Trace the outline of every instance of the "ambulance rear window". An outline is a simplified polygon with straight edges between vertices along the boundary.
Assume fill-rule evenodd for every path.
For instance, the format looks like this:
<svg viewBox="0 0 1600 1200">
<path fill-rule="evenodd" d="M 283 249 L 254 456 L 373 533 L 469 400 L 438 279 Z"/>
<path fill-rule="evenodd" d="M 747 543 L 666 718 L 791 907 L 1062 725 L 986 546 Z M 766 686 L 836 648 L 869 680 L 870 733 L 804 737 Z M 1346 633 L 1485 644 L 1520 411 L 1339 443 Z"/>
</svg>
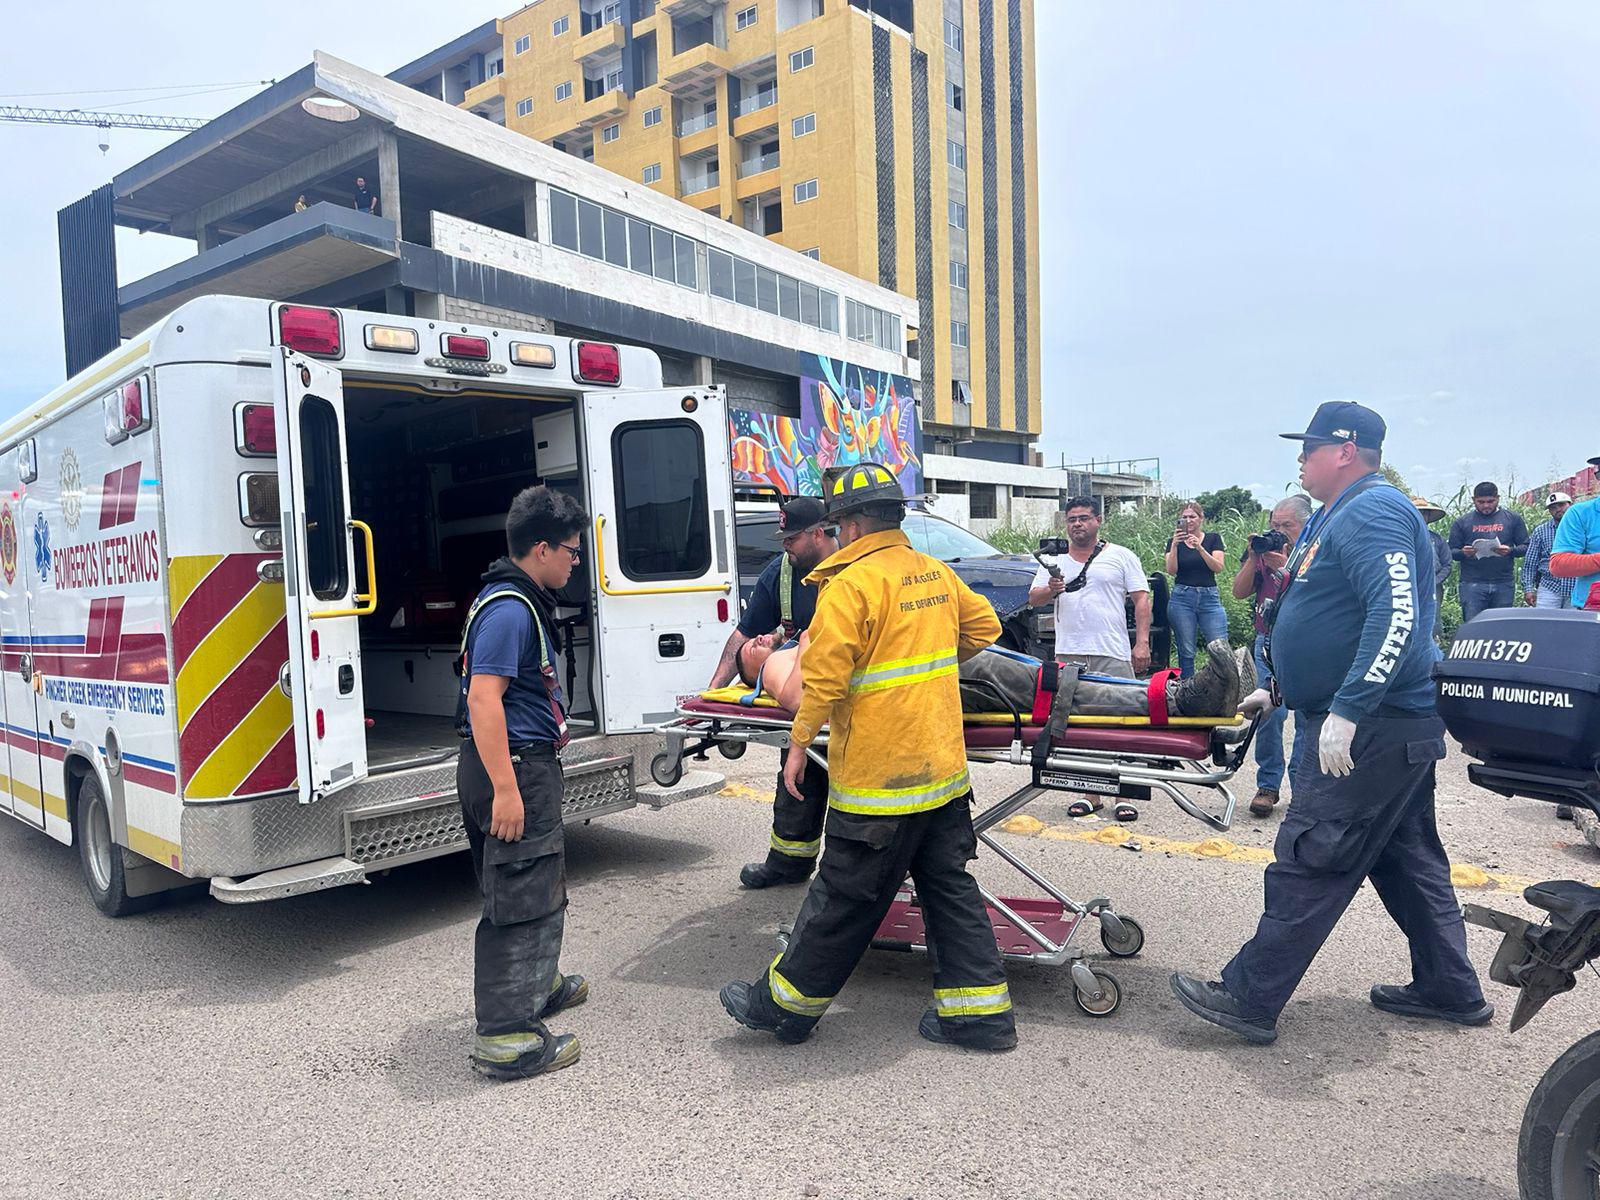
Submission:
<svg viewBox="0 0 1600 1200">
<path fill-rule="evenodd" d="M 300 404 L 299 419 L 304 477 L 305 519 L 304 535 L 309 590 L 321 600 L 341 599 L 349 590 L 346 516 L 343 493 L 338 416 L 327 400 L 307 395 Z"/>
<path fill-rule="evenodd" d="M 619 555 L 623 572 L 633 580 L 654 580 L 700 577 L 711 567 L 711 541 L 703 440 L 698 426 L 691 421 L 636 422 L 619 427 L 613 436 L 613 469 L 615 473 Z"/>
</svg>

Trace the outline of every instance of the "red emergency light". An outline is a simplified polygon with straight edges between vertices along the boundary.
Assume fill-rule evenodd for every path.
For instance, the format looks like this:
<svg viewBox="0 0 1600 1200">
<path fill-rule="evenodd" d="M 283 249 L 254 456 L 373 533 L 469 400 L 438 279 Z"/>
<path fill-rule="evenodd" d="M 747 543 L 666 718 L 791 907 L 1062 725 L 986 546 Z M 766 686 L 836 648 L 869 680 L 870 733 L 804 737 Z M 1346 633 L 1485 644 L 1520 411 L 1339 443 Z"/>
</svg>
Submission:
<svg viewBox="0 0 1600 1200">
<path fill-rule="evenodd" d="M 339 357 L 342 352 L 341 324 L 338 311 L 330 309 L 286 305 L 279 309 L 279 341 L 286 347 L 310 355 L 325 357 Z"/>
<path fill-rule="evenodd" d="M 244 404 L 240 409 L 237 432 L 237 445 L 240 452 L 249 456 L 271 456 L 276 454 L 276 432 L 273 408 L 269 405 L 257 404 Z"/>
<path fill-rule="evenodd" d="M 620 355 L 617 345 L 583 341 L 574 343 L 575 376 L 578 381 L 589 383 L 616 384 L 620 382 Z"/>
<path fill-rule="evenodd" d="M 443 350 L 445 355 L 450 357 L 473 360 L 488 360 L 490 356 L 490 347 L 488 338 L 467 335 L 447 334 L 443 337 Z"/>
</svg>

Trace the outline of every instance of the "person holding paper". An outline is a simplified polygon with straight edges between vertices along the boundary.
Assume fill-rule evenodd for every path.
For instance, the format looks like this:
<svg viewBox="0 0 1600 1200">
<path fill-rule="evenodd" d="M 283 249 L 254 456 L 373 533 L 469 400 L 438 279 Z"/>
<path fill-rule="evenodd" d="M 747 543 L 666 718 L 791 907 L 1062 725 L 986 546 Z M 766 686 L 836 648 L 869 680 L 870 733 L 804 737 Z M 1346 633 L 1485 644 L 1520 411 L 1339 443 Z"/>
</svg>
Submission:
<svg viewBox="0 0 1600 1200">
<path fill-rule="evenodd" d="M 1455 520 L 1451 527 L 1449 542 L 1453 559 L 1461 563 L 1460 597 L 1464 623 L 1488 608 L 1511 607 L 1515 601 L 1514 559 L 1526 553 L 1529 534 L 1521 515 L 1501 507 L 1498 486 L 1486 480 L 1474 486 L 1473 509 Z"/>
</svg>

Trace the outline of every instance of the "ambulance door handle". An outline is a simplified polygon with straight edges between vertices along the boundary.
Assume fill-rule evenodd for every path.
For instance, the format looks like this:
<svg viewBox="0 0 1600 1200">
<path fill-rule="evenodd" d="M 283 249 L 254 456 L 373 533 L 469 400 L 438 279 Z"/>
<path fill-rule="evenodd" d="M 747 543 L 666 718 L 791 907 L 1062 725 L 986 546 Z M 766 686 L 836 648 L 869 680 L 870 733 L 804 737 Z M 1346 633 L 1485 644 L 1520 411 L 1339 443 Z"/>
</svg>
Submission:
<svg viewBox="0 0 1600 1200">
<path fill-rule="evenodd" d="M 25 653 L 19 657 L 19 673 L 22 679 L 26 682 L 31 680 L 33 672 L 33 660 L 31 654 Z"/>
</svg>

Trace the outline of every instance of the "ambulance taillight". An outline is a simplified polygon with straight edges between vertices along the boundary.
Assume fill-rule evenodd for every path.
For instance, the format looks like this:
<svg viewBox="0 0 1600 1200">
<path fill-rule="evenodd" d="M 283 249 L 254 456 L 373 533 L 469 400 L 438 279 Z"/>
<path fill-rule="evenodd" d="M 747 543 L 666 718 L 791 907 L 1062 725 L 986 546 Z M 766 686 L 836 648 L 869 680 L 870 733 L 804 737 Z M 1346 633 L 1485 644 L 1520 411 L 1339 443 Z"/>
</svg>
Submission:
<svg viewBox="0 0 1600 1200">
<path fill-rule="evenodd" d="M 106 440 L 114 445 L 150 427 L 151 421 L 147 376 L 140 376 L 107 394 L 103 400 L 103 410 Z"/>
<path fill-rule="evenodd" d="M 573 345 L 575 378 L 582 383 L 617 384 L 620 380 L 620 354 L 617 346 L 604 343 L 580 341 Z"/>
<path fill-rule="evenodd" d="M 252 457 L 270 457 L 276 455 L 276 432 L 273 409 L 270 405 L 245 403 L 237 406 L 235 412 L 236 448 L 241 455 Z"/>
<path fill-rule="evenodd" d="M 451 358 L 482 361 L 490 359 L 490 344 L 487 338 L 471 335 L 447 334 L 442 337 L 442 353 Z"/>
<path fill-rule="evenodd" d="M 342 352 L 342 339 L 340 317 L 336 310 L 310 307 L 285 305 L 279 309 L 279 340 L 282 345 L 305 354 L 321 357 L 338 358 Z"/>
</svg>

